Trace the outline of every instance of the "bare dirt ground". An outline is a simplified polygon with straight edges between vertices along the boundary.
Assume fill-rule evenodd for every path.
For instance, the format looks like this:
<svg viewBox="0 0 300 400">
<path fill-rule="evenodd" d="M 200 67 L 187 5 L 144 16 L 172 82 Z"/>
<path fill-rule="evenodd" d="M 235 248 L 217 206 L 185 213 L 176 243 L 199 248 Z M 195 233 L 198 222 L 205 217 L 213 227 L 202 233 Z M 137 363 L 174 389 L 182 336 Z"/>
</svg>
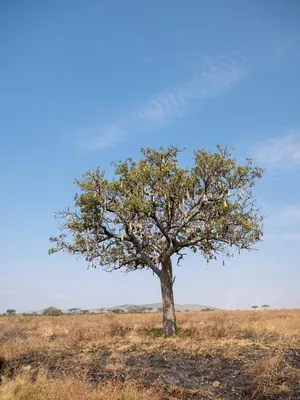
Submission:
<svg viewBox="0 0 300 400">
<path fill-rule="evenodd" d="M 46 317 L 4 317 L 0 319 L 0 368 L 2 380 L 0 387 L 0 398 L 4 400 L 50 400 L 73 399 L 102 400 L 217 399 L 300 399 L 300 310 L 285 310 L 281 311 L 222 312 L 178 313 L 179 334 L 174 338 L 165 339 L 161 336 L 160 323 L 161 316 L 157 314 L 78 316 Z"/>
</svg>

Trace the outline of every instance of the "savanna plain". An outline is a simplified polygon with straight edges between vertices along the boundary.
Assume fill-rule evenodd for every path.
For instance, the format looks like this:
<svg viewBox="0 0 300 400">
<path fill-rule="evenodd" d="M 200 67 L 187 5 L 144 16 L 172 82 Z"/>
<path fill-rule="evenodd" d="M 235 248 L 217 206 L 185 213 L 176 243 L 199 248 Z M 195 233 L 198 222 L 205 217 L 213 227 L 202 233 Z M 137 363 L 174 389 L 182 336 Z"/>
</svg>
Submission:
<svg viewBox="0 0 300 400">
<path fill-rule="evenodd" d="M 276 310 L 272 311 L 246 311 L 177 313 L 178 333 L 175 337 L 165 339 L 161 333 L 161 314 L 142 314 L 120 315 L 113 314 L 48 317 L 31 317 L 17 316 L 0 318 L 0 400 L 152 400 L 199 399 L 300 399 L 300 310 Z"/>
</svg>

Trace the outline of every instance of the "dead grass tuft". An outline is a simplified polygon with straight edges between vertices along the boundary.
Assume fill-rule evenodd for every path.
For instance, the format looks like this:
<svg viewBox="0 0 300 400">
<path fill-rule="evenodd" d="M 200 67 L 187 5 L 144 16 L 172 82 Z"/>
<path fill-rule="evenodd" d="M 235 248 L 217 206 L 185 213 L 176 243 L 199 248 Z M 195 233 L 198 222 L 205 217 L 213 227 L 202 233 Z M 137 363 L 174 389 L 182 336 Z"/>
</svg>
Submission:
<svg viewBox="0 0 300 400">
<path fill-rule="evenodd" d="M 107 382 L 100 385 L 94 388 L 85 382 L 71 379 L 51 380 L 47 380 L 42 377 L 38 377 L 36 381 L 32 382 L 30 378 L 22 375 L 13 380 L 0 388 L 0 396 L 2 400 L 84 400 L 161 400 L 162 390 L 158 394 L 155 388 L 145 389 L 141 384 L 134 382 L 117 383 Z"/>
<path fill-rule="evenodd" d="M 292 367 L 284 361 L 284 359 L 280 354 L 269 358 L 257 360 L 245 368 L 245 372 L 253 379 L 251 387 L 249 389 L 249 394 L 251 399 L 254 399 L 262 397 L 269 398 L 279 395 L 289 393 L 292 385 L 300 381 L 300 370 Z"/>
</svg>

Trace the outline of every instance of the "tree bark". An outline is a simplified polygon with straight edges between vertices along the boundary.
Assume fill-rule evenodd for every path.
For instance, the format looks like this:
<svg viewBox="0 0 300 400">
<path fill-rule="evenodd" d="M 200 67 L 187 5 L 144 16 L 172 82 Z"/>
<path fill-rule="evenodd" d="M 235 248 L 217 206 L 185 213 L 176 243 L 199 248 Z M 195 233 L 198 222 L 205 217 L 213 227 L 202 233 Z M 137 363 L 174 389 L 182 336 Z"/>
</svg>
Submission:
<svg viewBox="0 0 300 400">
<path fill-rule="evenodd" d="M 165 337 L 176 335 L 176 321 L 174 300 L 173 289 L 173 282 L 174 284 L 173 278 L 172 265 L 171 258 L 166 258 L 162 263 L 162 267 L 160 277 L 162 298 L 163 310 L 163 329 Z"/>
</svg>

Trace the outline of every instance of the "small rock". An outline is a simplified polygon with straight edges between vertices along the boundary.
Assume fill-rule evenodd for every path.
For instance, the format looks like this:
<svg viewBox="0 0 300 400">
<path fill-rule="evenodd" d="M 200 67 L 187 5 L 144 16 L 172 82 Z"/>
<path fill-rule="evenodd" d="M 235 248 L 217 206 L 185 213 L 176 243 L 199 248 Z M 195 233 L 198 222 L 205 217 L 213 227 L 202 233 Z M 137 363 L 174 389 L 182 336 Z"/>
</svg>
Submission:
<svg viewBox="0 0 300 400">
<path fill-rule="evenodd" d="M 213 387 L 215 388 L 219 388 L 221 384 L 220 383 L 219 381 L 214 381 L 212 384 Z"/>
</svg>

